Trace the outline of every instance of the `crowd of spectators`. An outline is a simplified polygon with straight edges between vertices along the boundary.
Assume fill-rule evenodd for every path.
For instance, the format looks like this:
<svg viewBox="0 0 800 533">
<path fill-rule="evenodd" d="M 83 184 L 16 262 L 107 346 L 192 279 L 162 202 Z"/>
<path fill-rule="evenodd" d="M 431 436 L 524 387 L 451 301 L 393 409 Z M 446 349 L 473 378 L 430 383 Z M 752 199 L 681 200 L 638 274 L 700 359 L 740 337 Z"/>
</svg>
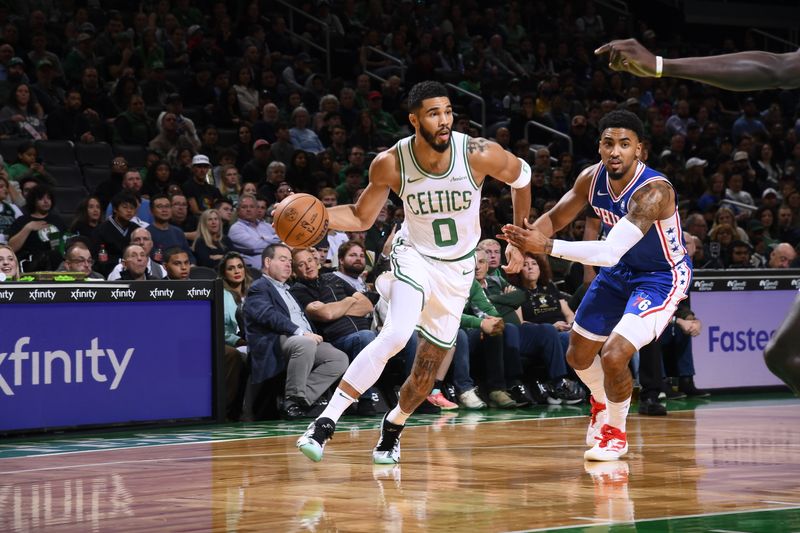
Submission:
<svg viewBox="0 0 800 533">
<path fill-rule="evenodd" d="M 598 123 L 605 113 L 622 108 L 640 115 L 647 129 L 642 159 L 668 177 L 677 190 L 684 227 L 695 242 L 695 268 L 797 267 L 800 238 L 800 153 L 797 91 L 734 94 L 684 80 L 636 78 L 612 71 L 591 52 L 605 40 L 634 36 L 655 52 L 668 56 L 736 51 L 735 39 L 727 39 L 715 48 L 660 39 L 647 23 L 600 11 L 591 0 L 481 3 L 476 0 L 411 1 L 322 0 L 295 2 L 298 9 L 329 25 L 332 69 L 329 77 L 324 56 L 290 33 L 284 8 L 271 2 L 163 0 L 131 5 L 109 0 L 96 2 L 13 2 L 0 4 L 0 145 L 11 142 L 17 149 L 0 164 L 0 238 L 28 270 L 82 269 L 91 277 L 135 279 L 185 278 L 195 268 L 222 269 L 230 251 L 255 275 L 264 268 L 262 250 L 279 241 L 269 221 L 273 205 L 294 192 L 314 193 L 328 206 L 356 201 L 366 182 L 370 160 L 409 132 L 405 93 L 415 82 L 434 78 L 480 96 L 485 100 L 485 124 L 478 101 L 454 90 L 455 131 L 488 137 L 532 164 L 532 219 L 548 209 L 567 191 L 582 168 L 597 161 Z M 64 192 L 63 176 L 38 153 L 49 141 L 70 141 L 78 154 L 80 146 L 109 145 L 109 159 L 99 164 L 108 177 L 94 182 L 78 157 L 74 169 L 85 193 L 80 203 Z M 333 230 L 317 248 L 320 267 L 337 271 L 340 247 L 353 239 L 363 242 L 366 272 L 375 265 L 404 210 L 395 197 L 368 233 L 350 236 Z M 554 290 L 578 291 L 582 276 L 572 265 L 553 260 L 546 268 L 531 257 L 529 277 L 517 283 L 520 293 L 537 289 L 534 267 L 556 305 L 552 311 L 556 330 L 570 322 L 569 310 Z M 511 217 L 510 193 L 488 179 L 481 207 L 483 238 L 492 239 Z M 294 31 L 318 43 L 324 28 L 296 13 Z M 572 397 L 561 370 L 551 370 L 553 396 Z M 559 233 L 559 238 L 583 239 L 584 218 Z M 497 374 L 495 390 L 512 390 L 519 376 Z M 751 35 L 743 33 L 739 48 L 754 48 Z M 532 120 L 560 133 L 557 137 L 529 124 Z M 534 310 L 522 306 L 523 323 Z M 232 349 L 242 340 L 231 330 Z M 241 306 L 245 292 L 230 300 Z"/>
</svg>

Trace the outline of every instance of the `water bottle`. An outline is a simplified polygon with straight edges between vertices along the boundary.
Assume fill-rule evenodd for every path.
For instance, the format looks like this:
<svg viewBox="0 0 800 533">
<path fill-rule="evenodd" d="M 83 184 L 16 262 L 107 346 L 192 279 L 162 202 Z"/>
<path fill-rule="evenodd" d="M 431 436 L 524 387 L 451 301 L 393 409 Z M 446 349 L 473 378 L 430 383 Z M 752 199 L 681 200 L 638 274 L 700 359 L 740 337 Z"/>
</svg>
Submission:
<svg viewBox="0 0 800 533">
<path fill-rule="evenodd" d="M 101 244 L 99 249 L 98 252 L 98 262 L 102 263 L 106 263 L 109 259 L 105 244 Z"/>
<path fill-rule="evenodd" d="M 160 263 L 162 262 L 163 258 L 163 250 L 161 246 L 158 246 L 154 254 L 153 258 L 155 262 Z"/>
</svg>

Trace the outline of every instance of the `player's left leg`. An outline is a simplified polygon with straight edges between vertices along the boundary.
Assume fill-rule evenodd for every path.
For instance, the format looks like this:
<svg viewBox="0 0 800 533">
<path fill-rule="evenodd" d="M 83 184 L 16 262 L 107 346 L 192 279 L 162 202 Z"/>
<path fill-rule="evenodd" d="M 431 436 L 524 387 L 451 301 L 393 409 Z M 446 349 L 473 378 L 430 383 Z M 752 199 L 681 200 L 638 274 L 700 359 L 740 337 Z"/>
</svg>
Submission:
<svg viewBox="0 0 800 533">
<path fill-rule="evenodd" d="M 765 361 L 770 371 L 786 383 L 796 395 L 800 396 L 800 296 L 798 296 L 785 320 L 769 343 L 764 353 Z"/>
</svg>

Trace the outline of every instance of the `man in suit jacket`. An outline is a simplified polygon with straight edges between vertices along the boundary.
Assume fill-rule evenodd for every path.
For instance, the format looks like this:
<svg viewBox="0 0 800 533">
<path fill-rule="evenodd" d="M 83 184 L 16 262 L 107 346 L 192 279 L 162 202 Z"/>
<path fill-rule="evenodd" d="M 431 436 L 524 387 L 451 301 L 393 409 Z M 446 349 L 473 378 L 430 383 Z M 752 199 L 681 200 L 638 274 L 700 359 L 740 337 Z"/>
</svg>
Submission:
<svg viewBox="0 0 800 533">
<path fill-rule="evenodd" d="M 264 249 L 261 255 L 263 276 L 252 284 L 243 306 L 251 369 L 250 380 L 247 387 L 243 408 L 243 420 L 253 419 L 253 403 L 258 394 L 259 384 L 286 369 L 285 399 L 281 414 L 285 419 L 295 419 L 303 416 L 308 409 L 347 369 L 349 359 L 345 353 L 322 341 L 322 337 L 315 333 L 303 310 L 289 291 L 287 283 L 292 271 L 291 251 L 284 244 L 272 244 Z"/>
</svg>

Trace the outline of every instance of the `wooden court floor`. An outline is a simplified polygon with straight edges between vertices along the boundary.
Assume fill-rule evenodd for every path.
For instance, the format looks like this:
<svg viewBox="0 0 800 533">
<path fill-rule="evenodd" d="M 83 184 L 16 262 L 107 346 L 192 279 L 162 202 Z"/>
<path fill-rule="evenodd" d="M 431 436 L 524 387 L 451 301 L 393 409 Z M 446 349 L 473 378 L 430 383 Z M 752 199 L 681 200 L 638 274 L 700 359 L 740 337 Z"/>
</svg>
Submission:
<svg viewBox="0 0 800 533">
<path fill-rule="evenodd" d="M 556 530 L 582 531 L 800 531 L 800 401 L 782 395 L 768 399 L 729 401 L 715 399 L 700 406 L 672 404 L 668 417 L 630 416 L 628 424 L 630 451 L 625 461 L 610 463 L 583 463 L 586 409 L 496 411 L 419 417 L 403 432 L 401 465 L 377 468 L 371 464 L 371 450 L 377 438 L 378 419 L 343 419 L 320 464 L 311 462 L 296 451 L 293 444 L 305 424 L 276 422 L 86 437 L 0 441 L 0 531 L 184 531 L 349 532 L 454 531 L 483 532 Z"/>
</svg>

